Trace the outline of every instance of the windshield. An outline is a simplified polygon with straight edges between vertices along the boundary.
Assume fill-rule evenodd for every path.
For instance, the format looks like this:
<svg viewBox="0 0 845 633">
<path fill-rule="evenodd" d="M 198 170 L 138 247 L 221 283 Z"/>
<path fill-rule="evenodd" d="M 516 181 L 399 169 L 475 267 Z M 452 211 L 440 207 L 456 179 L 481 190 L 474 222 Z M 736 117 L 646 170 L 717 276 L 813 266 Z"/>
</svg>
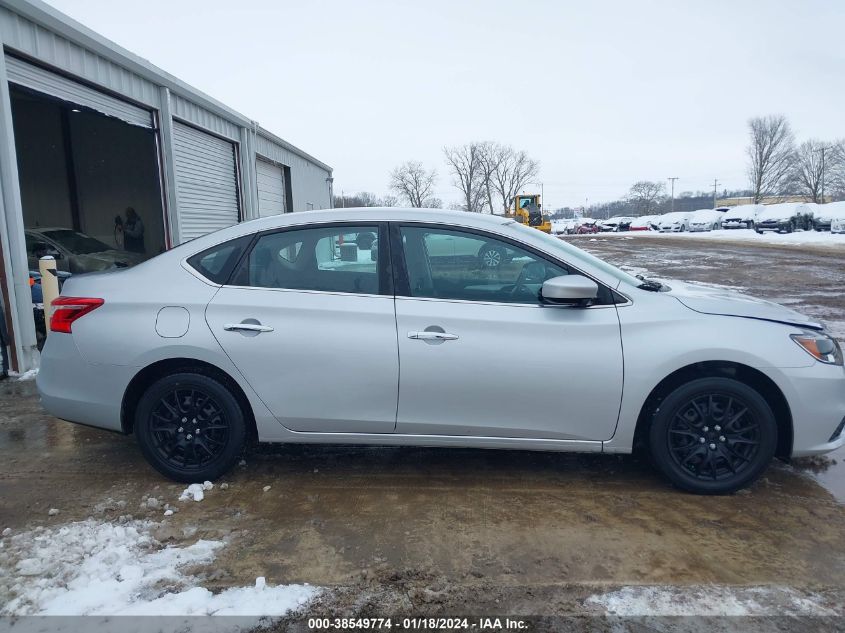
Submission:
<svg viewBox="0 0 845 633">
<path fill-rule="evenodd" d="M 96 239 L 81 233 L 67 229 L 60 229 L 56 230 L 43 231 L 42 234 L 46 237 L 53 240 L 69 251 L 74 254 L 87 254 L 101 252 L 111 250 L 111 247 Z"/>
<path fill-rule="evenodd" d="M 640 285 L 642 281 L 614 266 L 558 238 L 535 229 L 514 223 L 510 225 L 516 230 L 540 239 L 548 245 L 553 252 L 557 251 L 563 259 L 567 260 L 577 266 L 577 262 L 581 261 L 602 271 L 625 283 L 636 287 Z"/>
</svg>

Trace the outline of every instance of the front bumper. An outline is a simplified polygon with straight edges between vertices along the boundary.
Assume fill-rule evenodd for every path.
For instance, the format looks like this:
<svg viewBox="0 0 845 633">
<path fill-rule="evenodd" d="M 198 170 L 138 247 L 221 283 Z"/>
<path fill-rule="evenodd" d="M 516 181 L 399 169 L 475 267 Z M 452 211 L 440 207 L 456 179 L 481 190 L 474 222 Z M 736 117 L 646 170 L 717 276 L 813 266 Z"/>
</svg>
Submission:
<svg viewBox="0 0 845 633">
<path fill-rule="evenodd" d="M 808 367 L 777 370 L 779 375 L 773 377 L 785 396 L 791 411 L 793 426 L 793 438 L 792 457 L 808 456 L 822 454 L 838 449 L 845 444 L 845 435 L 839 427 L 845 417 L 845 367 L 816 363 Z M 840 434 L 834 435 L 838 428 Z"/>
<path fill-rule="evenodd" d="M 755 228 L 759 231 L 786 231 L 789 226 L 789 222 L 780 223 L 780 222 L 768 222 L 764 223 L 758 223 Z"/>
<path fill-rule="evenodd" d="M 36 379 L 42 406 L 51 414 L 61 419 L 114 431 L 122 431 L 121 420 L 121 405 L 126 388 L 138 369 L 133 367 L 89 363 L 80 354 L 72 335 L 60 333 L 50 333 L 42 352 L 39 372 Z"/>
<path fill-rule="evenodd" d="M 721 225 L 723 229 L 741 229 L 748 228 L 749 221 L 741 220 L 735 220 L 724 220 Z"/>
</svg>

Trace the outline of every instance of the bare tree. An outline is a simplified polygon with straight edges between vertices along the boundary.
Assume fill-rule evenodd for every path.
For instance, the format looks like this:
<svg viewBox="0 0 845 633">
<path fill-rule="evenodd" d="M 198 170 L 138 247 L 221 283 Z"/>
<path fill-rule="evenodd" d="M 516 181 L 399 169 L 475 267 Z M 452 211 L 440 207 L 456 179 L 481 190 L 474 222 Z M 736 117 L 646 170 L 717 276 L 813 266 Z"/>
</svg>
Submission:
<svg viewBox="0 0 845 633">
<path fill-rule="evenodd" d="M 765 117 L 756 117 L 749 120 L 749 132 L 750 142 L 747 150 L 749 161 L 748 173 L 755 204 L 759 203 L 764 196 L 778 194 L 788 186 L 792 177 L 795 153 L 794 146 L 794 137 L 787 119 L 781 115 L 770 115 Z"/>
<path fill-rule="evenodd" d="M 827 145 L 815 139 L 811 139 L 802 143 L 798 148 L 795 155 L 793 176 L 796 189 L 802 194 L 810 198 L 814 203 L 822 202 L 821 198 L 826 167 L 830 168 L 830 152 L 826 158 L 823 153 L 823 148 L 829 152 Z"/>
<path fill-rule="evenodd" d="M 433 190 L 437 176 L 435 170 L 427 171 L 419 161 L 408 161 L 390 172 L 390 189 L 411 206 L 417 208 L 426 206 Z"/>
<path fill-rule="evenodd" d="M 487 208 L 486 212 L 490 213 L 494 213 L 494 197 L 495 189 L 494 180 L 496 172 L 501 168 L 502 164 L 507 158 L 509 148 L 503 146 L 495 142 L 489 141 L 479 143 L 481 162 L 481 173 L 480 178 L 484 191 L 484 202 Z"/>
<path fill-rule="evenodd" d="M 516 152 L 511 146 L 498 146 L 498 153 L 492 175 L 493 188 L 498 195 L 503 213 L 508 213 L 514 198 L 525 186 L 536 179 L 539 173 L 539 163 L 530 157 L 523 151 Z"/>
<path fill-rule="evenodd" d="M 483 152 L 482 143 L 473 142 L 461 146 L 444 148 L 444 153 L 447 163 L 454 178 L 454 184 L 462 193 L 463 201 L 460 207 L 468 212 L 482 212 L 485 198 L 485 188 L 483 180 Z"/>
<path fill-rule="evenodd" d="M 845 139 L 841 139 L 831 144 L 825 154 L 824 179 L 824 191 L 832 196 L 834 200 L 845 200 Z"/>
<path fill-rule="evenodd" d="M 644 215 L 651 214 L 665 196 L 665 183 L 649 181 L 638 181 L 631 186 L 628 196 L 628 202 L 634 206 L 639 214 Z"/>
</svg>

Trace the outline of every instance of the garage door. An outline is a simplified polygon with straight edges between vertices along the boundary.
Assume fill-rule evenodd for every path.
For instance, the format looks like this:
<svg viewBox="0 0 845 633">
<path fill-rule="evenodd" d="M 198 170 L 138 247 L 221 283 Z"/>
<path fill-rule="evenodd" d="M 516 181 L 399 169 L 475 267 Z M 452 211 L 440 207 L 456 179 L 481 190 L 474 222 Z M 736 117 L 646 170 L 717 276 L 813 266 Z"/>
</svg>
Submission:
<svg viewBox="0 0 845 633">
<path fill-rule="evenodd" d="M 103 114 L 120 119 L 127 123 L 148 128 L 152 128 L 152 116 L 150 111 L 120 100 L 54 73 L 7 55 L 6 61 L 8 80 L 12 83 L 79 105 L 95 110 Z"/>
<path fill-rule="evenodd" d="M 285 212 L 285 191 L 284 174 L 282 168 L 259 158 L 256 162 L 257 186 L 259 206 L 259 215 L 262 217 L 280 214 Z"/>
<path fill-rule="evenodd" d="M 235 148 L 233 143 L 205 133 L 182 123 L 174 122 L 173 130 L 174 142 L 174 163 L 177 185 L 177 206 L 179 217 L 181 242 L 184 242 L 239 222 L 239 202 Z"/>
</svg>

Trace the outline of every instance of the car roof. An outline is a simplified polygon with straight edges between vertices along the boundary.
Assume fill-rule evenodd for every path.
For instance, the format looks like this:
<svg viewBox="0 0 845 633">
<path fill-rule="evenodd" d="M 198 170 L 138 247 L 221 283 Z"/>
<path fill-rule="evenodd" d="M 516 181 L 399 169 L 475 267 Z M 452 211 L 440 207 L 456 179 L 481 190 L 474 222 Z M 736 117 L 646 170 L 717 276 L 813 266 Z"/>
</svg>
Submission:
<svg viewBox="0 0 845 633">
<path fill-rule="evenodd" d="M 249 227 L 249 231 L 258 231 L 297 224 L 354 221 L 418 221 L 484 227 L 509 223 L 515 220 L 504 216 L 451 210 L 419 208 L 371 207 L 357 207 L 353 208 L 339 208 L 282 214 L 243 222 L 238 226 Z"/>
</svg>

